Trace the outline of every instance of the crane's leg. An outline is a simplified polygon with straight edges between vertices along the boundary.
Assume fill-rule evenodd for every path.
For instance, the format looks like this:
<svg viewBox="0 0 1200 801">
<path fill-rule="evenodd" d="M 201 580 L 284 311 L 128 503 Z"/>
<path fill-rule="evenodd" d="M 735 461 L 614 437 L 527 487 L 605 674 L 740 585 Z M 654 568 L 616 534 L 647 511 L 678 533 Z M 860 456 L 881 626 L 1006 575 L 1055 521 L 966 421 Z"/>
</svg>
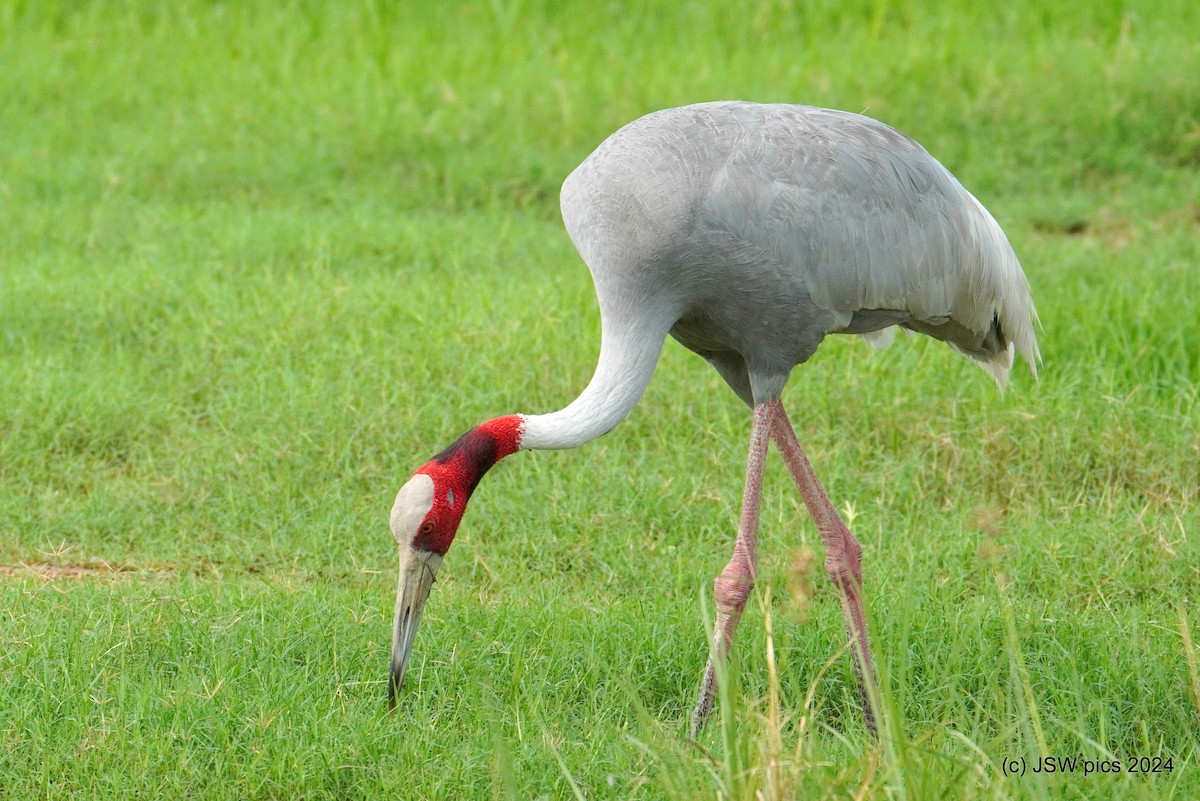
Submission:
<svg viewBox="0 0 1200 801">
<path fill-rule="evenodd" d="M 853 662 L 858 681 L 860 698 L 868 730 L 875 734 L 876 728 L 869 697 L 869 687 L 873 687 L 875 679 L 862 598 L 861 546 L 841 519 L 816 476 L 798 441 L 793 427 L 780 401 L 776 399 L 769 402 L 772 413 L 772 435 L 819 530 L 826 552 L 825 569 L 839 592 L 852 649 Z"/>
<path fill-rule="evenodd" d="M 739 527 L 732 557 L 714 583 L 716 618 L 713 637 L 714 646 L 706 667 L 692 721 L 691 731 L 694 736 L 703 725 L 712 709 L 716 685 L 716 672 L 717 662 L 725 659 L 731 647 L 734 634 L 753 586 L 757 570 L 757 534 L 764 462 L 772 425 L 773 412 L 768 403 L 762 403 L 754 409 L 748 461 Z"/>
</svg>

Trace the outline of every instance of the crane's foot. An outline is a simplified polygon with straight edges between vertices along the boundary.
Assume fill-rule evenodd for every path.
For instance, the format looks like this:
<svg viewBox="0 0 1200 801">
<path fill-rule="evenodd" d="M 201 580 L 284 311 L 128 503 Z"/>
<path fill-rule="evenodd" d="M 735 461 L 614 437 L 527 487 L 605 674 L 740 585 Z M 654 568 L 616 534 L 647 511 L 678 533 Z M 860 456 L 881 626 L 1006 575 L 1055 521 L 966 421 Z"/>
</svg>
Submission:
<svg viewBox="0 0 1200 801">
<path fill-rule="evenodd" d="M 857 681 L 857 689 L 866 727 L 872 736 L 877 736 L 877 730 L 871 702 L 871 691 L 876 689 L 875 671 L 870 646 L 861 589 L 861 549 L 849 530 L 842 526 L 842 531 L 844 547 L 840 550 L 830 547 L 826 562 L 826 568 L 830 578 L 839 591 L 851 654 L 851 659 Z M 836 542 L 839 537 L 826 535 L 826 542 Z"/>
<path fill-rule="evenodd" d="M 865 667 L 871 677 L 869 680 L 864 677 L 864 666 L 858 659 L 854 660 L 855 673 L 858 681 L 857 687 L 865 725 L 868 732 L 873 738 L 878 738 L 878 730 L 868 688 L 868 681 L 873 688 L 874 686 L 873 665 L 868 654 Z"/>
<path fill-rule="evenodd" d="M 713 634 L 713 648 L 707 662 L 692 719 L 691 734 L 694 738 L 703 727 L 713 709 L 716 693 L 718 664 L 723 664 L 727 658 L 737 626 L 754 583 L 747 560 L 740 552 L 735 551 L 735 555 L 723 572 L 714 582 L 714 595 L 716 599 L 718 612 Z"/>
<path fill-rule="evenodd" d="M 716 687 L 716 667 L 714 659 L 710 657 L 704 672 L 697 702 L 693 713 L 690 730 L 691 738 L 697 737 L 711 713 L 714 704 Z"/>
</svg>

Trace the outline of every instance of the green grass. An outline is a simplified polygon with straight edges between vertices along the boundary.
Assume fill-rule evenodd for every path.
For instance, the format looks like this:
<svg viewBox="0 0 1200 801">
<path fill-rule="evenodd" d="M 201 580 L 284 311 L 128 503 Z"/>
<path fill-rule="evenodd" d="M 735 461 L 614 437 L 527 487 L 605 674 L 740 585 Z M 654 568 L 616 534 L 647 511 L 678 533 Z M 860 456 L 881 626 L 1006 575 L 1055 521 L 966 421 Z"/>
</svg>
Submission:
<svg viewBox="0 0 1200 801">
<path fill-rule="evenodd" d="M 550 798 L 1189 799 L 1200 797 L 1200 319 L 1200 9 L 1194 2 L 938 4 L 894 2 L 546 4 L 0 2 L 0 565 L 30 565 L 0 574 L 0 798 Z M 496 468 L 477 492 L 427 613 L 400 708 L 383 710 L 396 553 L 385 523 L 393 495 L 409 473 L 463 430 L 491 415 L 558 409 L 585 385 L 597 356 L 598 320 L 589 279 L 557 219 L 557 184 L 612 129 L 654 108 L 729 96 L 864 110 L 923 141 L 1000 219 L 1023 259 L 1043 322 L 1041 383 L 1020 372 L 1007 395 L 942 344 L 919 339 L 876 354 L 852 338 L 833 338 L 794 376 L 785 398 L 820 476 L 864 543 L 866 589 L 884 686 L 884 737 L 873 743 L 858 716 L 836 598 L 820 570 L 819 541 L 776 457 L 764 488 L 761 579 L 740 634 L 720 713 L 696 744 L 684 735 L 705 652 L 710 580 L 729 557 L 750 417 L 707 365 L 671 342 L 644 401 L 616 431 L 579 451 L 517 455 Z M 1170 757 L 1171 773 L 1006 777 L 1004 759 Z M 794 567 L 806 547 L 817 552 L 815 572 Z"/>
</svg>

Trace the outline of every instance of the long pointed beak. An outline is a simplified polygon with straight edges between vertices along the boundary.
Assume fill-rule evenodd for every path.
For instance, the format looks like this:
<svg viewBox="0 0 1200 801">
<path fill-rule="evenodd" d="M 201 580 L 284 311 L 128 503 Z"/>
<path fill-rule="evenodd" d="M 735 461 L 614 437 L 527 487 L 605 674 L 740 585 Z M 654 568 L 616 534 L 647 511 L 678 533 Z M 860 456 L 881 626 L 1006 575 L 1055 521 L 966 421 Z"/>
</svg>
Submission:
<svg viewBox="0 0 1200 801">
<path fill-rule="evenodd" d="M 388 699 L 388 710 L 394 709 L 397 694 L 401 688 L 420 618 L 442 558 L 440 554 L 416 549 L 409 546 L 401 546 L 398 589 L 393 624 L 393 638 Z"/>
</svg>

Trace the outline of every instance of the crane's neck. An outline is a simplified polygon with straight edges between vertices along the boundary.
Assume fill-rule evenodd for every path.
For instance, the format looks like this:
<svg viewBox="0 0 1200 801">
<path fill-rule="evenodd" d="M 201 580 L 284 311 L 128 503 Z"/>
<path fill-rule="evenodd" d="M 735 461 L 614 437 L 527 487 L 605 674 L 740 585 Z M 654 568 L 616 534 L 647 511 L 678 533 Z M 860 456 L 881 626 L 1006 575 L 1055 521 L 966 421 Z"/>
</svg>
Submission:
<svg viewBox="0 0 1200 801">
<path fill-rule="evenodd" d="M 538 415 L 509 415 L 491 419 L 468 431 L 418 471 L 430 475 L 461 495 L 465 502 L 482 477 L 495 463 L 519 450 L 573 448 L 609 432 L 630 412 L 648 385 L 663 345 L 668 325 L 614 325 L 606 320 L 602 334 L 600 357 L 594 375 L 586 388 L 570 405 L 556 412 Z"/>
<path fill-rule="evenodd" d="M 577 447 L 610 431 L 629 414 L 646 389 L 658 360 L 669 326 L 657 326 L 647 322 L 639 324 L 614 324 L 612 320 L 604 319 L 600 355 L 593 377 L 582 393 L 566 407 L 556 412 L 538 415 L 521 415 L 522 427 L 519 445 L 521 450 L 544 449 L 563 449 Z"/>
</svg>

